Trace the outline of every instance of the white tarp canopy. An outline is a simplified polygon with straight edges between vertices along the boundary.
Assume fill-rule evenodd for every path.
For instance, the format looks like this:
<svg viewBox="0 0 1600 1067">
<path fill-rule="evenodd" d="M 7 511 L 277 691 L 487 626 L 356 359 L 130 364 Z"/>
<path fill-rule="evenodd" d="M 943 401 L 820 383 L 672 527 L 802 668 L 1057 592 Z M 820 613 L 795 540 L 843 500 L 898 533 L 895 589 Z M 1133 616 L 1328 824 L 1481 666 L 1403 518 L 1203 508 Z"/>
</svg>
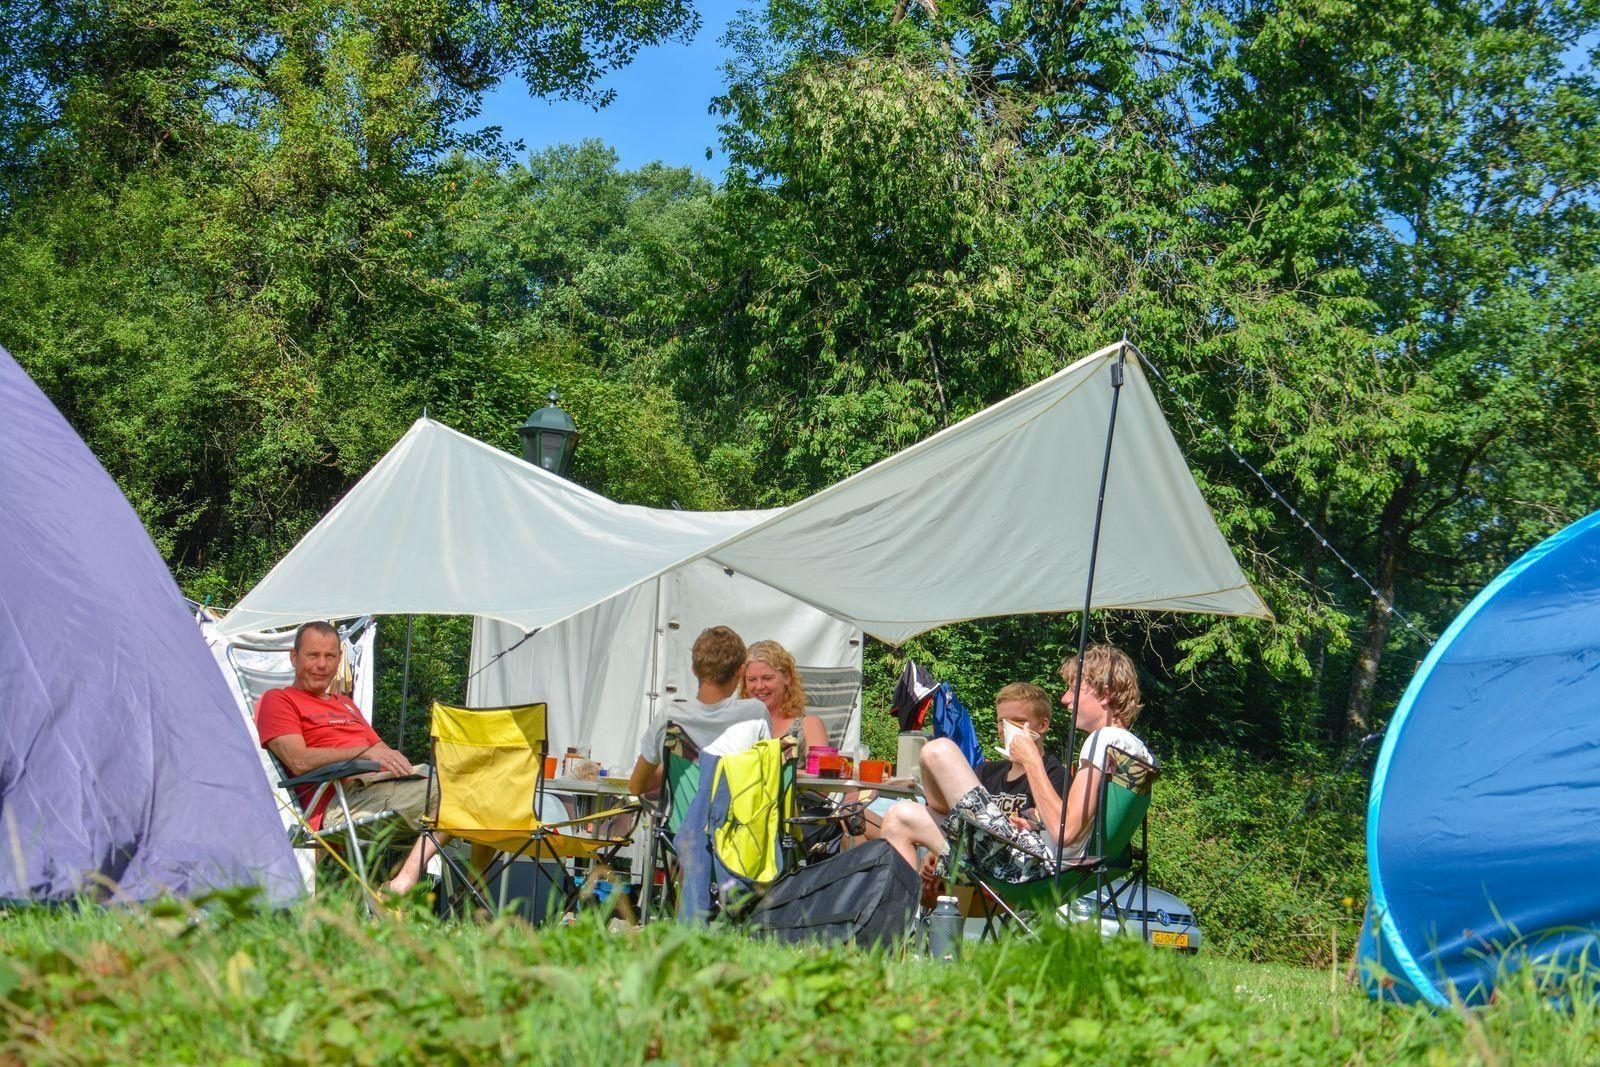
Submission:
<svg viewBox="0 0 1600 1067">
<path fill-rule="evenodd" d="M 1109 369 L 1125 346 L 1104 349 L 972 417 L 789 508 L 765 512 L 692 513 L 618 504 L 427 419 L 418 420 L 394 448 L 225 618 L 223 633 L 365 614 L 469 614 L 501 620 L 526 632 L 547 627 L 703 557 L 786 593 L 890 643 L 963 619 L 1028 612 L 1080 610 L 1087 576 L 1094 511 L 1112 389 Z M 1094 589 L 1093 607 L 1271 617 L 1233 557 L 1189 472 L 1133 352 L 1128 348 Z"/>
<path fill-rule="evenodd" d="M 701 630 L 712 625 L 728 625 L 749 642 L 768 638 L 782 644 L 803 668 L 862 668 L 861 631 L 761 583 L 703 559 L 640 584 L 582 613 L 541 630 L 530 639 L 516 626 L 480 616 L 474 626 L 467 704 L 487 708 L 541 699 L 549 705 L 550 737 L 557 752 L 569 745 L 589 746 L 591 756 L 611 768 L 631 769 L 641 733 L 654 710 L 694 696 L 697 686 L 691 671 L 691 646 Z M 843 747 L 851 748 L 859 741 L 859 699 L 844 730 Z"/>
</svg>

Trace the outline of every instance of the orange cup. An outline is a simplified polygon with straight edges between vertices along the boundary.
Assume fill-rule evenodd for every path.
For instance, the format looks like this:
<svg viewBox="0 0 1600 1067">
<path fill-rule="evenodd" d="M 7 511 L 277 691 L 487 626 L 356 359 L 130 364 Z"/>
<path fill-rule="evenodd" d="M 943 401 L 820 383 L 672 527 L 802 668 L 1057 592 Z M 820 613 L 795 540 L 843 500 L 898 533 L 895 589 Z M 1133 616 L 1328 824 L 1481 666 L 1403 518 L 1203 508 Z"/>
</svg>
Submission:
<svg viewBox="0 0 1600 1067">
<path fill-rule="evenodd" d="M 818 776 L 825 778 L 840 778 L 845 762 L 843 757 L 836 755 L 825 755 L 819 756 L 818 765 Z"/>
<path fill-rule="evenodd" d="M 882 782 L 887 775 L 890 765 L 887 761 L 870 759 L 861 761 L 860 768 L 860 780 L 868 782 Z"/>
<path fill-rule="evenodd" d="M 557 765 L 557 757 L 548 755 L 544 759 L 544 778 L 548 780 L 556 777 Z"/>
</svg>

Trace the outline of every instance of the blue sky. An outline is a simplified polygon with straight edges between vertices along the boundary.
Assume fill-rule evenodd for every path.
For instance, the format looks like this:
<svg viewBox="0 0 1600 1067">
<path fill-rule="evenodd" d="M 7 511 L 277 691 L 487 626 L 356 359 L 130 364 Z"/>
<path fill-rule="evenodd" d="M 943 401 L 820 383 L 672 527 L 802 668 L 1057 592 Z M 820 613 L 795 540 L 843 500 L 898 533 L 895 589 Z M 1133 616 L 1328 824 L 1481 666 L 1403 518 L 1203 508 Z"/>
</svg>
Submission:
<svg viewBox="0 0 1600 1067">
<path fill-rule="evenodd" d="M 724 53 L 720 43 L 730 19 L 750 0 L 696 0 L 703 26 L 691 44 L 668 44 L 642 50 L 630 65 L 606 78 L 602 85 L 617 92 L 613 104 L 599 111 L 579 103 L 533 99 L 520 79 L 507 81 L 485 98 L 483 113 L 471 126 L 501 125 L 507 140 L 522 140 L 529 150 L 591 138 L 601 139 L 617 152 L 622 167 L 632 169 L 653 161 L 691 167 L 712 180 L 720 180 L 726 164 L 718 142 L 715 119 L 707 111 L 712 98 L 722 91 L 721 65 Z"/>
</svg>

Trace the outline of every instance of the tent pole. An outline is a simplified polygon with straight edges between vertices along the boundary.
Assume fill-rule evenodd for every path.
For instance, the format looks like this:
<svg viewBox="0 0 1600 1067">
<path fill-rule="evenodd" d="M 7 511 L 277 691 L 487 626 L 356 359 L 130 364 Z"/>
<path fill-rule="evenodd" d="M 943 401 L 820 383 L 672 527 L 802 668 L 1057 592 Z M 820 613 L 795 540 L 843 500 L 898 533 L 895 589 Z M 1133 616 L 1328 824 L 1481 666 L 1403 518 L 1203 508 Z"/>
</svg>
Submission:
<svg viewBox="0 0 1600 1067">
<path fill-rule="evenodd" d="M 663 576 L 658 575 L 655 581 L 655 603 L 652 624 L 652 637 L 649 698 L 650 704 L 650 718 L 652 721 L 658 708 L 660 690 L 659 665 L 661 644 L 664 638 L 664 621 L 661 616 Z"/>
<path fill-rule="evenodd" d="M 1089 622 L 1104 504 L 1121 387 L 1123 383 L 1128 344 L 1125 337 L 1115 362 L 1111 364 L 1112 397 L 1094 520 L 1084 606 L 1081 617 L 1074 686 L 1064 753 L 1069 787 L 1076 770 L 1073 759 L 1079 701 L 1083 680 L 1083 663 L 1088 641 Z M 1067 803 L 1063 795 L 1058 833 L 1058 854 L 1064 850 Z"/>
<path fill-rule="evenodd" d="M 404 643 L 402 693 L 398 735 L 395 746 L 396 751 L 403 752 L 409 693 L 409 671 L 411 662 L 414 615 L 408 615 Z"/>
</svg>

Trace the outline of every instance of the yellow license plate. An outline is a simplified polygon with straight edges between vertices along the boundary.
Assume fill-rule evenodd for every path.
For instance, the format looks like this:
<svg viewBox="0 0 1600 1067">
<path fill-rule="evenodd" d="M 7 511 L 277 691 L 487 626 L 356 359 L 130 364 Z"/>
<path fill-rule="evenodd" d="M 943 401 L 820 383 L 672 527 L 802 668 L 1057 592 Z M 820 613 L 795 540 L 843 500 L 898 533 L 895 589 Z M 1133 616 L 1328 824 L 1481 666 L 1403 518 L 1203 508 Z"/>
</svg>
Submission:
<svg viewBox="0 0 1600 1067">
<path fill-rule="evenodd" d="M 1165 931 L 1151 931 L 1151 943 L 1158 946 L 1182 948 L 1189 948 L 1189 938 L 1187 933 L 1176 933 Z"/>
</svg>

